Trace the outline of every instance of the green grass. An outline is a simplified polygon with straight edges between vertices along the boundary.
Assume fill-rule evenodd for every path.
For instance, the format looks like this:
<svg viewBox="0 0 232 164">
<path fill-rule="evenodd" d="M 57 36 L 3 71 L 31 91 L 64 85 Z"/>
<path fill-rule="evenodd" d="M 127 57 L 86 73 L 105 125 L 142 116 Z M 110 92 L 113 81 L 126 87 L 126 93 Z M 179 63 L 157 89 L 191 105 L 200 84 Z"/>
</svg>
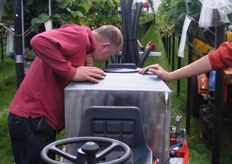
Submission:
<svg viewBox="0 0 232 164">
<path fill-rule="evenodd" d="M 15 68 L 15 62 L 9 58 L 5 57 L 4 59 L 4 63 L 3 64 L 1 60 L 0 67 L 0 130 L 0 159 L 1 159 L 0 163 L 13 163 L 13 159 L 12 154 L 10 142 L 8 130 L 8 122 L 7 124 L 8 116 L 8 109 L 11 102 L 16 91 L 17 87 L 16 77 Z"/>
<path fill-rule="evenodd" d="M 0 163 L 9 164 L 13 164 L 13 158 L 9 138 L 7 123 L 8 109 L 10 104 L 17 89 L 15 69 L 15 65 L 14 61 L 6 57 L 5 58 L 5 62 L 2 64 L 0 60 L 0 130 Z M 189 164 L 207 164 L 211 163 L 211 146 L 201 141 L 199 137 L 198 130 L 198 119 L 191 117 L 191 124 L 190 135 L 187 135 L 187 140 L 189 151 Z M 185 128 L 186 123 L 185 118 L 186 120 L 187 84 L 187 79 L 181 80 L 181 86 L 180 95 L 178 98 L 176 91 L 176 80 L 168 84 L 172 90 L 172 124 L 176 123 L 175 122 L 175 117 L 178 115 L 182 115 L 181 127 Z M 152 25 L 148 31 L 145 35 L 142 40 L 142 44 L 145 45 L 151 40 L 155 45 L 157 50 L 155 51 L 160 51 L 162 53 L 162 57 L 149 57 L 146 62 L 144 66 L 152 64 L 157 63 L 164 67 L 166 70 L 170 71 L 172 66 L 168 64 L 168 59 L 166 56 L 161 37 L 155 25 Z M 221 148 L 221 154 L 220 163 L 224 163 L 228 164 L 232 163 L 232 153 L 231 138 L 232 134 L 223 133 Z M 57 140 L 58 139 L 64 138 L 65 134 L 64 130 L 57 136 Z M 182 66 L 187 65 L 187 57 L 182 59 Z M 100 68 L 104 66 L 104 61 L 97 64 Z M 175 62 L 176 60 L 175 66 L 177 66 L 177 56 Z M 226 129 L 231 127 L 225 127 L 225 131 Z M 187 55 L 187 48 L 186 53 Z"/>
</svg>

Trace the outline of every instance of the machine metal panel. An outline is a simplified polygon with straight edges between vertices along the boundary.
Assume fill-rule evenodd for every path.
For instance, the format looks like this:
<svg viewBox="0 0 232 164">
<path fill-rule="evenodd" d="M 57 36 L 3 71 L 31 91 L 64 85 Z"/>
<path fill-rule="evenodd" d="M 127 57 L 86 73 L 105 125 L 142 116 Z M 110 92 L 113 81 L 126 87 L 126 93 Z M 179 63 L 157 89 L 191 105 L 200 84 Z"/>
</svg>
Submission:
<svg viewBox="0 0 232 164">
<path fill-rule="evenodd" d="M 97 84 L 88 82 L 73 82 L 65 88 L 65 121 L 66 127 L 65 129 L 67 138 L 72 137 L 76 137 L 80 127 L 81 119 L 85 110 L 92 106 L 137 106 L 141 111 L 147 143 L 152 150 L 155 157 L 158 157 L 161 163 L 165 161 L 169 157 L 170 137 L 171 106 L 171 90 L 162 80 L 155 75 L 143 75 L 136 73 L 107 73 L 107 76 Z"/>
</svg>

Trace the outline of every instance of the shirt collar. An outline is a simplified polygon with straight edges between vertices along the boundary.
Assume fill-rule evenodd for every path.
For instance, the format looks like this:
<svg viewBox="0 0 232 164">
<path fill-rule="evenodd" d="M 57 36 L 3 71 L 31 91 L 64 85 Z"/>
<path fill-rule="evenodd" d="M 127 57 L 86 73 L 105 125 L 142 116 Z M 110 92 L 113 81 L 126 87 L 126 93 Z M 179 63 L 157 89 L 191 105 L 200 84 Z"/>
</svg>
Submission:
<svg viewBox="0 0 232 164">
<path fill-rule="evenodd" d="M 85 27 L 86 27 L 86 32 L 87 32 L 89 37 L 90 45 L 91 46 L 90 49 L 91 52 L 95 51 L 96 47 L 95 39 L 94 39 L 92 31 L 86 26 L 82 25 Z"/>
</svg>

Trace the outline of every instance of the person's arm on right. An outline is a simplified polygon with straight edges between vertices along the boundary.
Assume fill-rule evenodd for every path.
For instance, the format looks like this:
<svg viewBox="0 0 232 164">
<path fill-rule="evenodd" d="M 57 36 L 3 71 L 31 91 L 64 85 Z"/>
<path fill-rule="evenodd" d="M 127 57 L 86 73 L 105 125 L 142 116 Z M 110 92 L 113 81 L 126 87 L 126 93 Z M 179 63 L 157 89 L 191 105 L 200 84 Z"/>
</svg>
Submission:
<svg viewBox="0 0 232 164">
<path fill-rule="evenodd" d="M 212 70 L 216 70 L 225 68 L 232 67 L 232 43 L 228 42 L 224 42 L 214 51 L 194 62 L 173 72 L 168 72 L 164 70 L 161 66 L 157 64 L 148 66 L 141 70 L 140 71 L 139 73 L 143 74 L 147 72 L 148 71 L 152 72 L 157 75 L 162 79 L 166 81 L 176 80 L 184 78 L 186 78 L 198 75 L 202 73 L 208 72 Z"/>
<path fill-rule="evenodd" d="M 166 71 L 158 64 L 151 65 L 146 67 L 139 72 L 139 73 L 143 74 L 149 71 L 155 74 L 161 78 L 162 79 L 166 81 L 178 80 L 179 79 L 186 78 L 197 75 L 202 73 L 211 71 L 212 69 L 208 56 L 208 54 L 200 59 L 175 71 L 171 72 L 168 72 Z"/>
</svg>

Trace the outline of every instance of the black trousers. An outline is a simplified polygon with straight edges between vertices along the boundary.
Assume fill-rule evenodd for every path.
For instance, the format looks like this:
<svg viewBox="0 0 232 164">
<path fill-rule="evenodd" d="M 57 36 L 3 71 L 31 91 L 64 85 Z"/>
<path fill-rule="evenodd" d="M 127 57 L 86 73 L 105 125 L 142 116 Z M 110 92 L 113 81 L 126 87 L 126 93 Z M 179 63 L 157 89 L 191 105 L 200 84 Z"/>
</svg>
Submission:
<svg viewBox="0 0 232 164">
<path fill-rule="evenodd" d="M 14 158 L 16 164 L 40 164 L 44 163 L 40 157 L 40 153 L 45 146 L 55 141 L 56 139 L 56 131 L 49 125 L 44 116 L 32 119 L 31 117 L 27 118 L 25 118 L 9 113 L 8 120 L 8 125 L 10 136 L 11 142 Z M 50 155 L 51 158 L 54 158 L 54 155 Z"/>
</svg>

